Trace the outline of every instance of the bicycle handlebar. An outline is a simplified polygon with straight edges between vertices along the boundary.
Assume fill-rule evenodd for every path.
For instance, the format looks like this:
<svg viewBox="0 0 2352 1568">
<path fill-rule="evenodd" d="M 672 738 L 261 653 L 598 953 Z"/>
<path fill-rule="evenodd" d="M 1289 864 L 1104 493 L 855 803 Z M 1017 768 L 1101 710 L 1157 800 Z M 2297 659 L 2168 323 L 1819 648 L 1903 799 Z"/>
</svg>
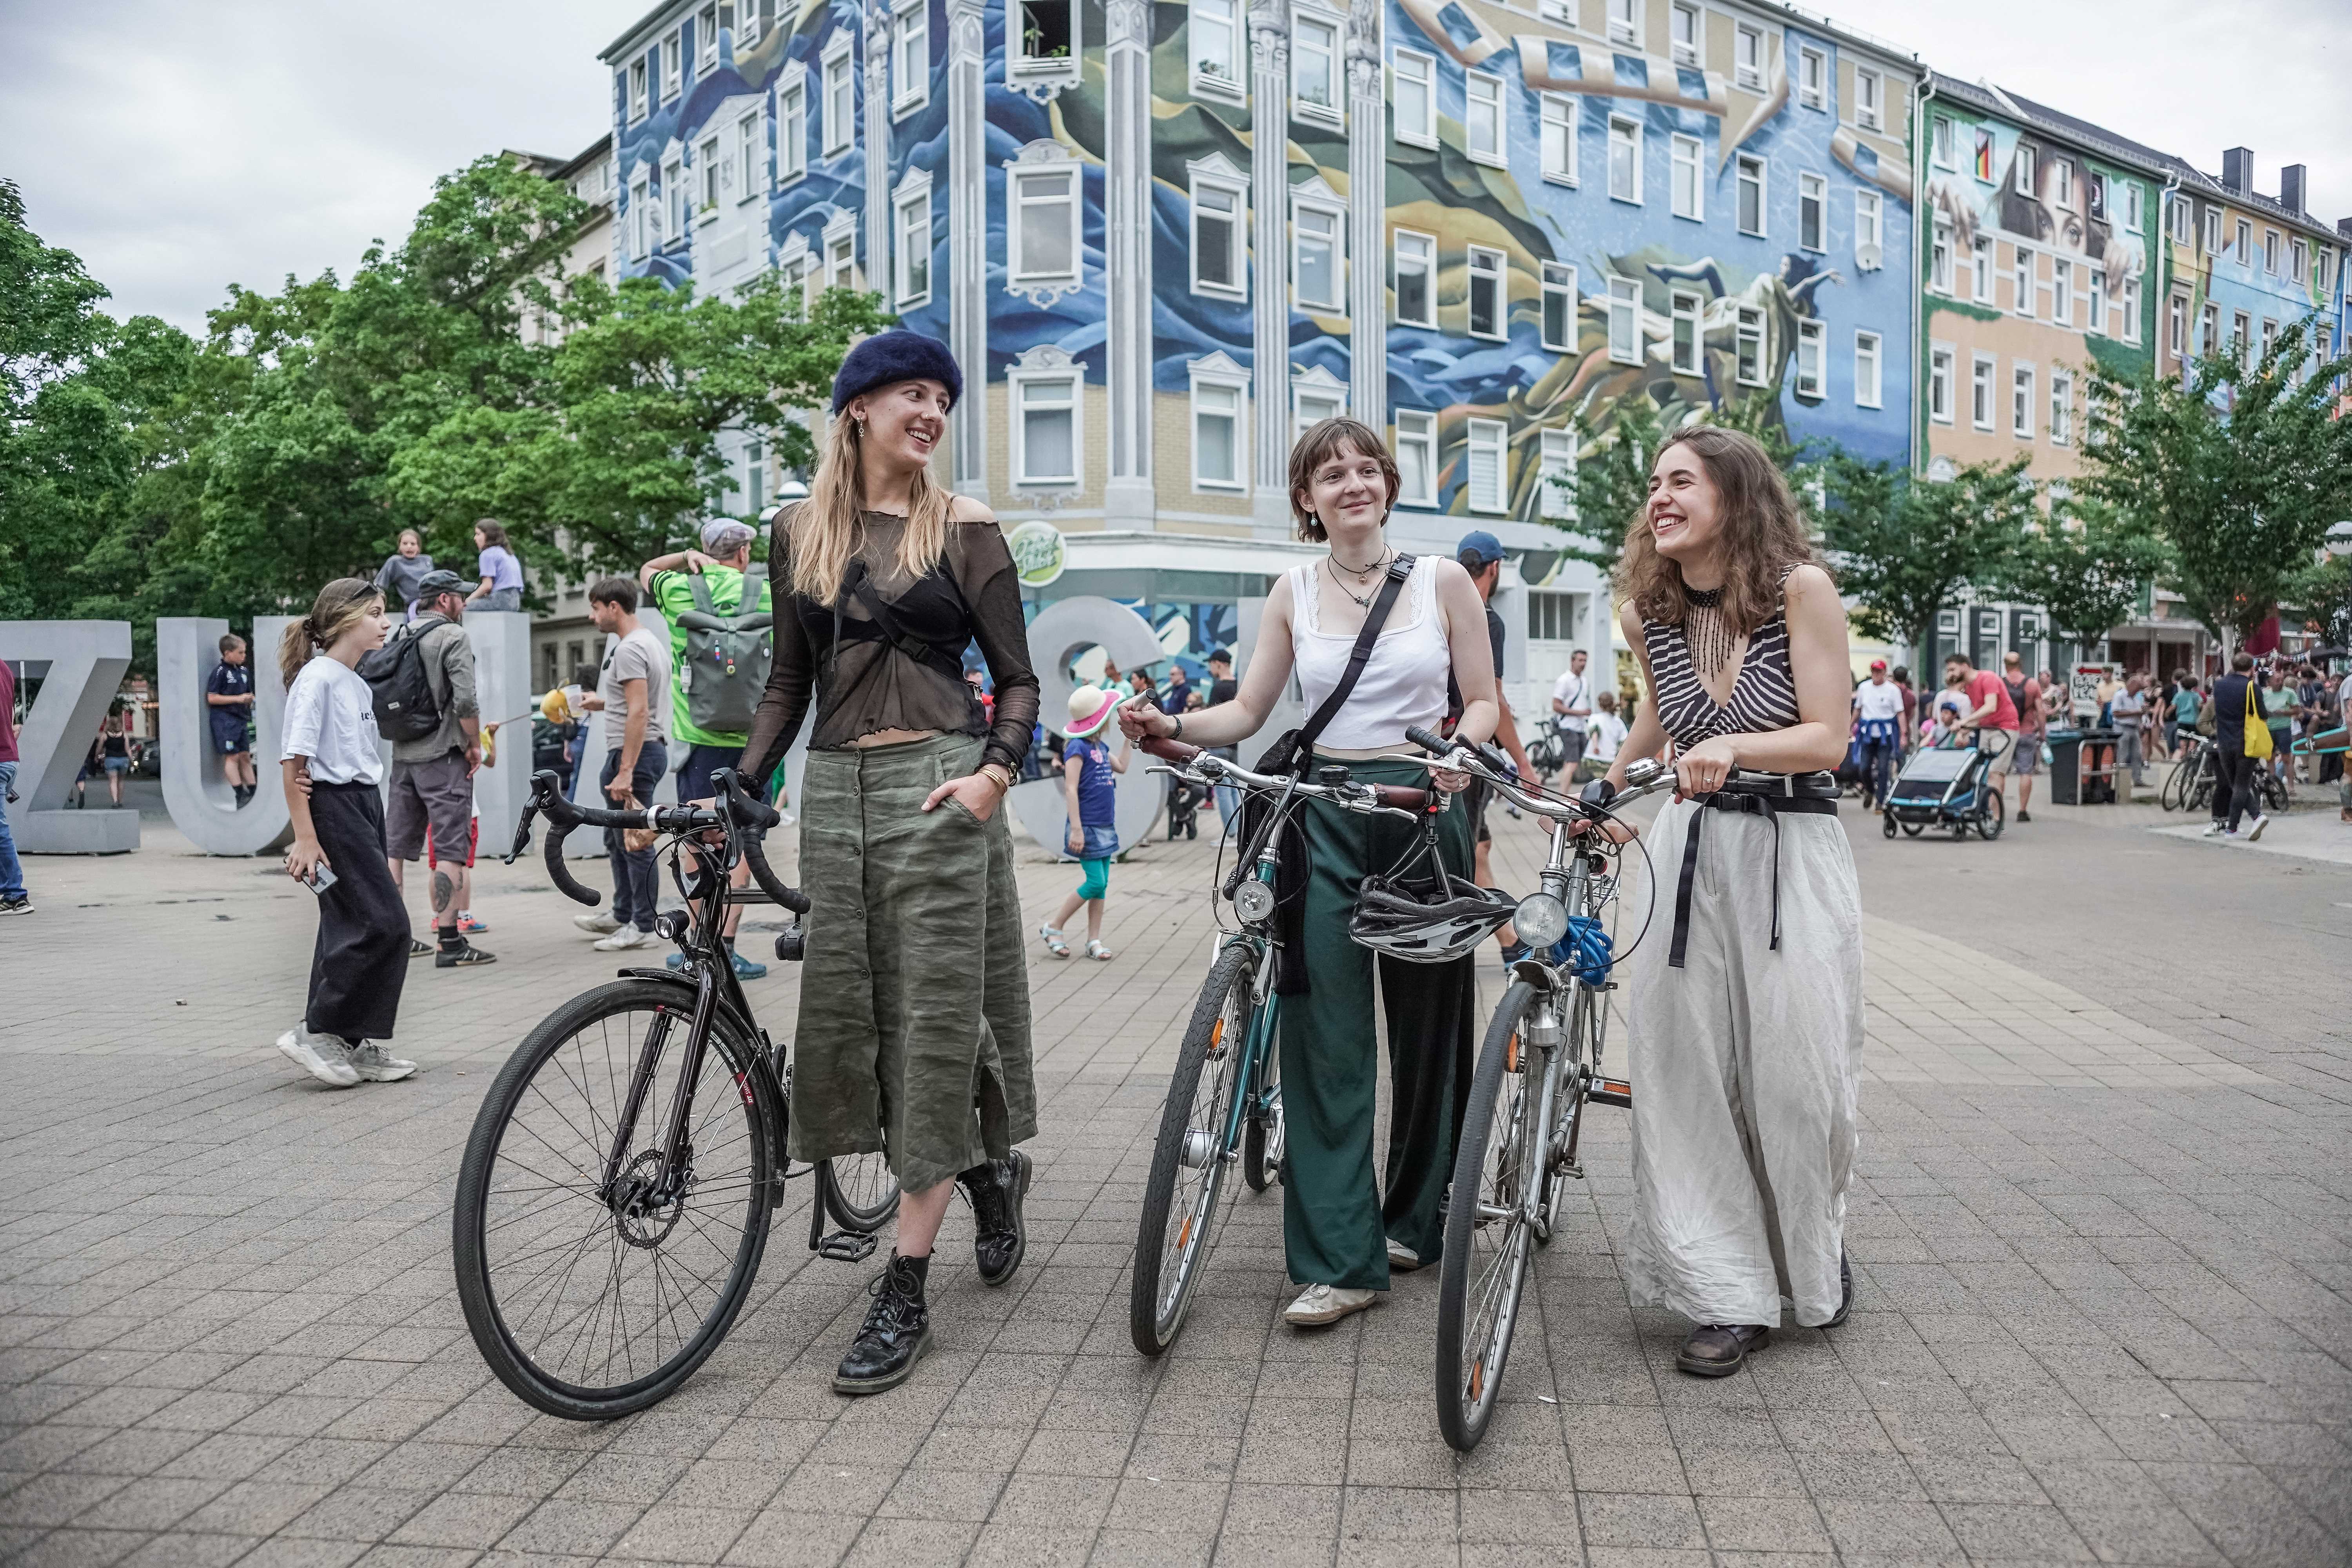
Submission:
<svg viewBox="0 0 2352 1568">
<path fill-rule="evenodd" d="M 1213 755 L 1198 747 L 1162 737 L 1150 737 L 1139 743 L 1141 750 L 1178 768 L 1192 772 L 1212 784 L 1223 784 L 1273 792 L 1291 786 L 1300 795 L 1326 798 L 1350 808 L 1372 807 L 1416 814 L 1429 809 L 1433 792 L 1416 787 L 1356 784 L 1330 786 L 1254 773 L 1227 759 Z"/>
<path fill-rule="evenodd" d="M 572 830 L 582 826 L 625 831 L 653 831 L 681 837 L 699 832 L 724 831 L 740 847 L 753 879 L 773 901 L 799 915 L 808 912 L 807 897 L 775 876 L 757 839 L 740 833 L 742 827 L 767 828 L 782 821 L 776 812 L 744 791 L 736 770 L 725 768 L 712 776 L 726 802 L 724 808 L 682 805 L 612 809 L 582 806 L 563 796 L 555 773 L 544 769 L 532 776 L 532 796 L 519 822 L 514 844 L 503 860 L 511 865 L 528 847 L 533 816 L 545 815 L 551 826 L 541 855 L 551 882 L 568 898 L 592 908 L 602 901 L 602 895 L 580 883 L 570 872 L 563 855 L 562 843 Z"/>
<path fill-rule="evenodd" d="M 1446 739 L 1421 727 L 1409 727 L 1406 738 L 1449 766 L 1459 766 L 1523 808 L 1562 822 L 1576 817 L 1596 821 L 1633 800 L 1675 784 L 1675 773 L 1651 759 L 1641 759 L 1626 766 L 1626 784 L 1601 802 L 1571 801 L 1550 797 L 1538 791 L 1531 792 L 1521 783 L 1508 763 L 1490 743 L 1474 747 Z"/>
</svg>

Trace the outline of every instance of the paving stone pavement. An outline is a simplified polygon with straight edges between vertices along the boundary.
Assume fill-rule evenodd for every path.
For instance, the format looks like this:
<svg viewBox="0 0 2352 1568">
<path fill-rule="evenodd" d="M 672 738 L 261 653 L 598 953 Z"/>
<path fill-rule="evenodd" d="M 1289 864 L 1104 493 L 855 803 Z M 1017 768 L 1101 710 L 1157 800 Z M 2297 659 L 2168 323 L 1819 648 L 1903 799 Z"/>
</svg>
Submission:
<svg viewBox="0 0 2352 1568">
<path fill-rule="evenodd" d="M 2218 857 L 2134 832 L 2053 824 L 2049 847 L 1889 845 L 1852 821 L 1864 877 L 1871 1009 L 1863 1149 L 1848 1220 L 1858 1306 L 1843 1331 L 1782 1331 L 1739 1377 L 1700 1382 L 1673 1370 L 1679 1321 L 1627 1305 L 1613 1251 L 1632 1196 L 1624 1120 L 1598 1112 L 1573 1212 L 1542 1257 L 1491 1436 L 1466 1458 L 1438 1437 L 1432 1405 L 1434 1274 L 1402 1276 L 1385 1306 L 1315 1335 L 1286 1330 L 1276 1196 L 1237 1201 L 1183 1338 L 1158 1363 L 1127 1343 L 1127 1271 L 1147 1153 L 1176 1037 L 1210 950 L 1208 843 L 1150 847 L 1113 872 L 1110 964 L 1033 959 L 1043 1112 L 1027 1263 L 1002 1291 L 977 1283 L 959 1205 L 933 1274 L 938 1348 L 904 1389 L 858 1403 L 827 1391 L 872 1270 L 808 1257 L 804 1183 L 778 1219 L 756 1294 L 724 1348 L 663 1407 L 603 1426 L 539 1417 L 495 1384 L 467 1338 L 450 1280 L 448 1206 L 457 1159 L 481 1090 L 515 1040 L 558 1001 L 609 975 L 534 866 L 485 870 L 476 900 L 501 963 L 480 972 L 411 972 L 398 1047 L 427 1066 L 415 1081 L 329 1093 L 293 1075 L 269 1043 L 299 1009 L 313 922 L 309 898 L 259 864 L 200 858 L 156 824 L 134 857 L 31 863 L 39 913 L 1 931 L 0 1093 L 16 1109 L 0 1138 L 21 1195 L 0 1226 L 0 1559 L 30 1564 L 1017 1563 L 2068 1563 L 2309 1566 L 2352 1562 L 2352 1046 L 2341 962 L 2305 964 L 2303 995 L 2187 1008 L 2175 984 L 2102 986 L 2099 966 L 2042 963 L 2048 942 L 1998 918 L 1959 936 L 1941 888 L 2051 921 L 2093 918 L 2094 887 L 2066 857 L 2161 855 L 2190 973 L 2239 909 L 2284 910 L 2340 960 L 2352 881 L 2291 879 L 2275 857 Z M 1502 879 L 1523 884 L 1541 847 L 1528 824 L 1497 822 Z M 1020 876 L 1033 919 L 1074 880 L 1034 853 Z M 751 989 L 771 1027 L 788 1027 L 795 976 L 786 965 Z"/>
</svg>

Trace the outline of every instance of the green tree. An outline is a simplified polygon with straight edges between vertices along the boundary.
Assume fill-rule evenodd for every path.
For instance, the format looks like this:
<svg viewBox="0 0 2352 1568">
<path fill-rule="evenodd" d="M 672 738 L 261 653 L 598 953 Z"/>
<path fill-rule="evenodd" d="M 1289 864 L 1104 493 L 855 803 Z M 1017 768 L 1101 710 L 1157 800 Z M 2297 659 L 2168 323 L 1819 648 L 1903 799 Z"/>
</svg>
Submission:
<svg viewBox="0 0 2352 1568">
<path fill-rule="evenodd" d="M 1939 611 L 1953 602 L 1964 588 L 1994 586 L 2005 577 L 2038 512 L 2023 458 L 2004 465 L 1973 465 L 1947 480 L 1925 479 L 1901 467 L 1836 453 L 1822 463 L 1822 516 L 1818 520 L 1843 592 L 1857 601 L 1853 621 L 1866 634 L 1909 647 L 1923 646 Z"/>
<path fill-rule="evenodd" d="M 2352 513 L 2352 422 L 2336 417 L 2335 383 L 2352 369 L 2347 357 L 2297 374 L 2310 350 L 2307 322 L 2284 331 L 2258 363 L 2243 368 L 2228 353 L 2199 359 L 2186 383 L 2148 372 L 2132 377 L 2094 362 L 2079 494 L 2105 505 L 2132 528 L 2161 540 L 2169 551 L 2165 581 L 2226 647 L 2245 637 L 2273 613 L 2313 560 L 2330 526 Z"/>
<path fill-rule="evenodd" d="M 1612 404 L 1607 430 L 1585 409 L 1573 412 L 1570 424 L 1579 456 L 1573 468 L 1545 481 L 1565 491 L 1571 517 L 1551 521 L 1570 537 L 1564 552 L 1570 557 L 1594 564 L 1605 575 L 1614 574 L 1626 533 L 1641 511 L 1647 495 L 1650 468 L 1664 434 L 1657 409 L 1645 394 L 1632 393 Z"/>
<path fill-rule="evenodd" d="M 2136 611 L 2147 584 L 2167 566 L 2168 555 L 2161 542 L 2109 506 L 2094 499 L 2053 501 L 2049 518 L 2026 531 L 2001 572 L 1998 586 L 2004 596 L 2043 606 L 2054 630 L 2087 650 Z"/>
</svg>

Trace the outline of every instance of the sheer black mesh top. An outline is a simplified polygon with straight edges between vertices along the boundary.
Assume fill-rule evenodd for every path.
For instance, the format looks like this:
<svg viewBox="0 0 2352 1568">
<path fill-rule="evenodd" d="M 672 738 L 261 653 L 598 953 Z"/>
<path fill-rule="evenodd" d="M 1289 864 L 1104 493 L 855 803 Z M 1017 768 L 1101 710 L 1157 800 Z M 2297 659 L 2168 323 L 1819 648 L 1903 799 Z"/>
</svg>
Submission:
<svg viewBox="0 0 2352 1568">
<path fill-rule="evenodd" d="M 1003 763 L 1017 777 L 1031 744 L 1039 709 L 1039 684 L 1031 666 L 1015 566 L 996 521 L 950 522 L 944 556 L 927 574 L 909 578 L 895 563 L 906 520 L 868 510 L 856 554 L 905 641 L 931 650 L 920 659 L 893 646 L 856 594 L 845 592 L 838 605 L 817 603 L 784 588 L 791 581 L 791 530 L 799 509 L 780 515 L 771 536 L 770 575 L 779 596 L 771 675 L 745 747 L 744 766 L 756 775 L 772 767 L 791 746 L 814 694 L 816 712 L 809 744 L 814 749 L 840 749 L 877 731 L 902 729 L 986 736 L 983 760 Z M 971 686 L 956 673 L 965 647 L 977 641 L 996 692 L 991 724 Z"/>
</svg>

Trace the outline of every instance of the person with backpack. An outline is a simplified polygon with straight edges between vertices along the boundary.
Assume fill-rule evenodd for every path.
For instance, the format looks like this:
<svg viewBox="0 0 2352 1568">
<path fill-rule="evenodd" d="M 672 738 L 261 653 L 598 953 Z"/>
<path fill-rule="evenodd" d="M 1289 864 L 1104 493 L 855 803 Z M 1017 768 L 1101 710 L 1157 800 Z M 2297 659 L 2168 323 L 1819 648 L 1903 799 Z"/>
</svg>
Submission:
<svg viewBox="0 0 2352 1568">
<path fill-rule="evenodd" d="M 468 584 L 453 572 L 438 569 L 420 581 L 415 618 L 359 662 L 358 672 L 373 689 L 377 724 L 394 745 L 384 836 L 394 887 L 404 896 L 404 865 L 422 857 L 429 832 L 433 851 L 430 895 L 437 947 L 411 939 L 409 957 L 434 956 L 436 968 L 473 967 L 495 962 L 495 955 L 471 945 L 460 912 L 470 909 L 470 870 L 474 858 L 473 777 L 482 759 L 474 654 L 461 623 Z"/>
<path fill-rule="evenodd" d="M 740 756 L 760 697 L 766 688 L 772 650 L 772 607 L 767 567 L 751 562 L 756 530 L 732 518 L 709 519 L 698 531 L 701 548 L 663 554 L 643 564 L 638 576 L 648 604 L 663 615 L 670 629 L 672 664 L 670 739 L 683 757 L 677 770 L 680 802 L 701 804 L 714 799 L 711 773 L 734 766 Z M 734 951 L 741 905 L 728 910 L 724 931 L 736 974 L 745 980 L 763 977 L 767 967 Z M 619 923 L 604 910 L 579 921 L 610 932 Z M 739 862 L 732 875 L 732 886 L 749 886 L 750 865 Z M 751 781 L 760 799 L 771 798 L 770 778 Z M 683 955 L 672 953 L 669 966 L 679 967 Z"/>
<path fill-rule="evenodd" d="M 2042 684 L 2025 674 L 2019 653 L 2011 649 L 2005 654 L 2001 683 L 2020 721 L 2011 766 L 2016 779 L 2018 794 L 2017 822 L 2030 823 L 2030 804 L 2034 777 L 2039 770 L 2046 730 Z"/>
</svg>

